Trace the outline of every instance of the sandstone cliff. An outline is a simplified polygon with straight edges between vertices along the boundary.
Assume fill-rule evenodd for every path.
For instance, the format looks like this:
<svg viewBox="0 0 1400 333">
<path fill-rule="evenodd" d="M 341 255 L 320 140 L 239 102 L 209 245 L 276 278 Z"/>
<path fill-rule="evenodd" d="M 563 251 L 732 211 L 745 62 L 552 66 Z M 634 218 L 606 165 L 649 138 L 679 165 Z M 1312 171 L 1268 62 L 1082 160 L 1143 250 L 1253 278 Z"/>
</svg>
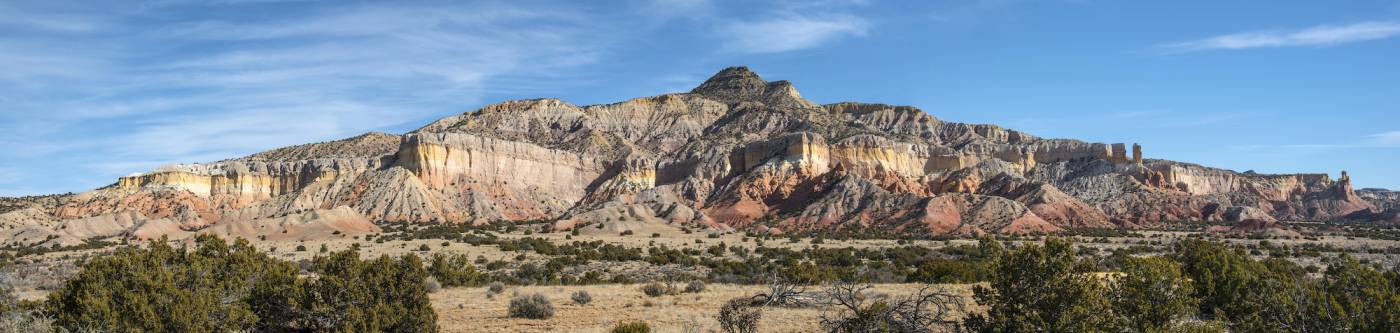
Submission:
<svg viewBox="0 0 1400 333">
<path fill-rule="evenodd" d="M 288 147 L 215 163 L 175 165 L 121 178 L 110 187 L 18 206 L 0 216 L 1 236 L 17 244 L 52 243 L 70 244 L 93 238 L 178 236 L 202 232 L 241 236 L 313 237 L 335 231 L 351 234 L 376 231 L 373 222 L 469 223 L 547 220 L 561 230 L 613 220 L 783 232 L 818 230 L 916 234 L 1050 232 L 1072 228 L 1148 227 L 1181 221 L 1353 220 L 1397 209 L 1395 192 L 1354 191 L 1345 172 L 1336 181 L 1325 174 L 1260 175 L 1147 158 L 1141 145 L 1042 138 L 993 125 L 949 123 L 913 107 L 850 102 L 819 105 L 803 98 L 789 81 L 766 81 L 745 67 L 726 68 L 690 92 L 641 98 L 605 105 L 579 106 L 555 99 L 509 101 L 438 120 L 404 135 L 371 133 L 343 140 Z"/>
</svg>

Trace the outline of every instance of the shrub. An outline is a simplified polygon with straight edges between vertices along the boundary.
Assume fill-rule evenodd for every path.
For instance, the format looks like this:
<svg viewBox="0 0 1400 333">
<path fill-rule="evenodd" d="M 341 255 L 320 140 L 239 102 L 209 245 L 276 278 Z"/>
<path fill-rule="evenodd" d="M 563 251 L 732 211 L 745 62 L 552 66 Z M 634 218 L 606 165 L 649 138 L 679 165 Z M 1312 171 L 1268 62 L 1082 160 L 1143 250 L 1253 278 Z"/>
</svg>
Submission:
<svg viewBox="0 0 1400 333">
<path fill-rule="evenodd" d="M 1000 255 L 993 263 L 991 280 L 988 286 L 974 286 L 974 298 L 977 303 L 988 307 L 987 313 L 970 315 L 965 321 L 971 331 L 994 332 L 1043 331 L 1117 331 L 1108 299 L 1095 277 L 1075 271 L 1076 257 L 1072 242 L 1051 238 L 1042 245 L 1027 244 L 1010 253 Z"/>
<path fill-rule="evenodd" d="M 654 282 L 643 285 L 640 290 L 647 296 L 655 297 L 675 293 L 675 288 L 671 285 L 658 282 Z"/>
<path fill-rule="evenodd" d="M 704 282 L 696 280 L 697 281 L 690 281 L 685 288 L 685 292 L 690 293 L 697 293 L 702 292 L 707 288 Z"/>
<path fill-rule="evenodd" d="M 28 311 L 18 311 L 8 312 L 0 311 L 0 332 L 15 332 L 36 333 L 67 332 L 54 324 L 56 322 L 51 318 Z"/>
<path fill-rule="evenodd" d="M 727 333 L 754 333 L 758 332 L 757 325 L 762 315 L 761 308 L 752 306 L 747 298 L 735 298 L 727 302 L 719 311 L 717 318 L 722 330 Z"/>
<path fill-rule="evenodd" d="M 651 330 L 648 324 L 644 322 L 618 322 L 610 332 L 613 333 L 649 333 Z"/>
<path fill-rule="evenodd" d="M 425 244 L 421 244 L 418 249 L 420 251 L 425 252 L 430 250 L 430 249 L 429 245 Z"/>
<path fill-rule="evenodd" d="M 577 304 L 582 305 L 590 303 L 592 299 L 591 295 L 587 291 L 581 290 L 571 293 L 571 299 Z"/>
<path fill-rule="evenodd" d="M 540 294 L 530 294 L 517 296 L 511 299 L 508 309 L 510 317 L 518 318 L 537 319 L 550 319 L 554 314 L 554 310 L 552 305 L 548 298 Z"/>
<path fill-rule="evenodd" d="M 1143 332 L 1164 331 L 1172 323 L 1189 316 L 1195 312 L 1198 301 L 1191 296 L 1194 292 L 1191 281 L 1182 276 L 1179 264 L 1163 257 L 1133 258 L 1125 260 L 1123 274 L 1109 290 L 1115 311 L 1135 331 Z"/>
<path fill-rule="evenodd" d="M 428 293 L 434 293 L 441 290 L 442 286 L 434 276 L 428 275 L 424 280 L 424 286 Z"/>
<path fill-rule="evenodd" d="M 499 294 L 503 292 L 505 287 L 504 283 L 498 282 L 492 282 L 487 289 L 490 294 Z"/>
<path fill-rule="evenodd" d="M 230 245 L 218 237 L 203 235 L 197 237 L 194 249 L 175 249 L 162 239 L 145 248 L 125 248 L 83 263 L 81 271 L 50 296 L 44 305 L 57 324 L 67 330 L 187 332 L 240 331 L 436 331 L 436 316 L 428 300 L 425 280 L 427 273 L 418 257 L 409 255 L 396 259 L 385 256 L 366 261 L 353 249 L 316 258 L 308 267 L 314 278 L 299 277 L 297 265 L 266 256 L 241 239 Z"/>
<path fill-rule="evenodd" d="M 1184 321 L 1173 325 L 1167 332 L 1180 333 L 1225 333 L 1230 331 L 1226 329 L 1225 325 L 1217 321 Z"/>
<path fill-rule="evenodd" d="M 7 273 L 6 275 L 0 275 L 0 314 L 8 314 L 12 312 L 18 312 L 19 308 L 19 300 L 13 293 L 14 288 L 11 285 L 10 281 L 7 281 L 9 277 Z M 0 269 L 3 269 L 6 264 L 0 261 Z"/>
<path fill-rule="evenodd" d="M 295 249 L 298 252 L 304 252 L 308 249 L 303 245 L 297 245 Z"/>
<path fill-rule="evenodd" d="M 445 254 L 437 253 L 432 256 L 430 260 L 431 264 L 428 268 L 429 273 L 445 286 L 449 287 L 464 286 L 475 286 L 485 279 L 484 274 L 478 272 L 473 264 L 470 263 L 466 255 L 459 254 L 450 256 Z"/>
</svg>

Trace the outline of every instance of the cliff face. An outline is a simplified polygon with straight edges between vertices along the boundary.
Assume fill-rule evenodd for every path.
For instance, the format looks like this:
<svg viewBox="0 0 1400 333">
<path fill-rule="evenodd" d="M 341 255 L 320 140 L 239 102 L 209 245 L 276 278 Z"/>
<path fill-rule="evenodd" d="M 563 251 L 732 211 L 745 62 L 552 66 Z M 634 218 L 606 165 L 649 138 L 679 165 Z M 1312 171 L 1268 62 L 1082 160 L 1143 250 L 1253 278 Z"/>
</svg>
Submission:
<svg viewBox="0 0 1400 333">
<path fill-rule="evenodd" d="M 270 223 L 300 234 L 371 232 L 374 222 L 478 223 L 492 221 L 554 220 L 560 230 L 627 216 L 633 220 L 770 231 L 838 230 L 925 234 L 1054 231 L 1069 228 L 1147 227 L 1187 220 L 1341 220 L 1382 214 L 1400 199 L 1388 192 L 1370 191 L 1357 195 L 1345 173 L 1335 181 L 1325 174 L 1258 175 L 1144 157 L 1143 146 L 1041 138 L 997 126 L 946 122 L 912 107 L 862 103 L 815 104 L 803 98 L 790 82 L 768 82 L 744 67 L 726 68 L 690 92 L 641 98 L 608 105 L 577 106 L 555 99 L 510 101 L 438 120 L 405 135 L 372 133 L 348 139 L 283 148 L 228 161 L 171 166 L 118 179 L 113 186 L 0 212 L 0 225 L 12 242 L 35 243 L 46 237 L 70 243 L 88 237 L 149 237 L 210 232 L 231 235 L 258 234 L 252 223 Z M 85 232 L 63 233 L 65 224 Z"/>
</svg>

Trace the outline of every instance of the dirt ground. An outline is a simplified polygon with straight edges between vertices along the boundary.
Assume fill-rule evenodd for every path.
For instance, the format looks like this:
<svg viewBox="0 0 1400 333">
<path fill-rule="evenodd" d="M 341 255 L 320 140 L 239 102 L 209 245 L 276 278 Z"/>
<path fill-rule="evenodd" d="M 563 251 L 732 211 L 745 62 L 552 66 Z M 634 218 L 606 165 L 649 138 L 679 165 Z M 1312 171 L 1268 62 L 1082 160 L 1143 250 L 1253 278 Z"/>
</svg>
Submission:
<svg viewBox="0 0 1400 333">
<path fill-rule="evenodd" d="M 458 288 L 444 289 L 430 295 L 442 332 L 607 332 L 618 322 L 644 321 L 648 323 L 654 332 L 719 332 L 719 325 L 715 318 L 720 307 L 729 299 L 749 296 L 766 290 L 764 286 L 709 284 L 704 292 L 650 297 L 640 291 L 641 284 L 612 284 L 579 286 L 537 286 L 509 287 L 501 294 L 489 298 L 487 288 Z M 820 332 L 819 321 L 824 309 L 816 308 L 799 309 L 764 307 L 759 332 Z M 511 318 L 506 314 L 511 294 L 541 293 L 551 300 L 555 310 L 554 318 L 543 320 Z M 883 284 L 874 286 L 873 291 L 894 297 L 916 293 L 921 286 L 916 284 Z M 569 295 L 578 290 L 585 290 L 593 297 L 592 302 L 584 305 L 573 304 Z M 938 285 L 963 296 L 971 303 L 971 285 Z"/>
</svg>

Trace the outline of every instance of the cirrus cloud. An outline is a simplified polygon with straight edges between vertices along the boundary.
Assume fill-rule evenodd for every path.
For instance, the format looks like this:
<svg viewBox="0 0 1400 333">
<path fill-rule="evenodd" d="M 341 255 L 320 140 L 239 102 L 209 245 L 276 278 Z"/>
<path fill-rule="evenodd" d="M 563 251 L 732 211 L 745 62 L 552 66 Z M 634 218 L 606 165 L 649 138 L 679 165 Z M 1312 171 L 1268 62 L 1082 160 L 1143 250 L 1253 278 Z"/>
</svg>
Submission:
<svg viewBox="0 0 1400 333">
<path fill-rule="evenodd" d="M 1260 31 L 1237 33 L 1217 36 L 1196 40 L 1158 45 L 1156 49 L 1168 53 L 1179 53 L 1212 50 L 1231 50 L 1278 47 L 1329 46 L 1355 42 L 1384 39 L 1400 35 L 1400 22 L 1390 21 L 1374 21 L 1340 25 L 1325 25 L 1290 31 Z"/>
<path fill-rule="evenodd" d="M 732 52 L 743 53 L 776 53 L 811 48 L 847 36 L 864 36 L 869 29 L 869 22 L 859 17 L 840 14 L 807 16 L 795 14 L 785 14 L 753 21 L 742 21 L 730 23 L 721 28 L 722 38 L 726 38 L 725 49 Z"/>
</svg>

